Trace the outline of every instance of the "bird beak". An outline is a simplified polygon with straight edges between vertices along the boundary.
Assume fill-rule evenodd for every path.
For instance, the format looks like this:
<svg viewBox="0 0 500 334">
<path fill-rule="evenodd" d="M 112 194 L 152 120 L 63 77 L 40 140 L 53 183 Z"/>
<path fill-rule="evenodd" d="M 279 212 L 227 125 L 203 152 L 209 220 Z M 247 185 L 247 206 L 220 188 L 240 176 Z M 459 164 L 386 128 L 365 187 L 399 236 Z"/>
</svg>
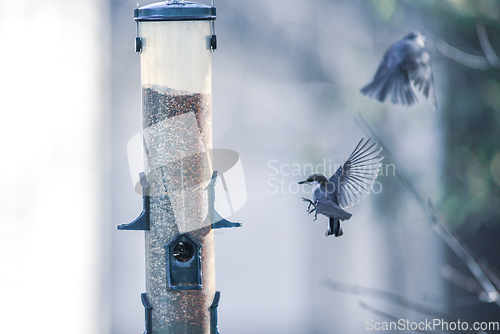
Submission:
<svg viewBox="0 0 500 334">
<path fill-rule="evenodd" d="M 297 183 L 299 184 L 303 184 L 308 183 L 308 182 L 304 180 L 305 181 L 301 181 Z"/>
</svg>

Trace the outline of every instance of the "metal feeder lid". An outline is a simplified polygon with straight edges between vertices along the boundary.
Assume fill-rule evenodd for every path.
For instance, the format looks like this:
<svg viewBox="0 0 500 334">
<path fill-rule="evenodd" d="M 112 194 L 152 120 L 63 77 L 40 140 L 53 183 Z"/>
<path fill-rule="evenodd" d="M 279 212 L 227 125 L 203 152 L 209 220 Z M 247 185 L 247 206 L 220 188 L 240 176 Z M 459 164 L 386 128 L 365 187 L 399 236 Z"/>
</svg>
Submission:
<svg viewBox="0 0 500 334">
<path fill-rule="evenodd" d="M 134 19 L 137 21 L 175 21 L 208 20 L 215 20 L 216 16 L 216 8 L 208 5 L 192 2 L 184 2 L 174 1 L 170 2 L 164 1 L 137 8 L 134 11 Z"/>
</svg>

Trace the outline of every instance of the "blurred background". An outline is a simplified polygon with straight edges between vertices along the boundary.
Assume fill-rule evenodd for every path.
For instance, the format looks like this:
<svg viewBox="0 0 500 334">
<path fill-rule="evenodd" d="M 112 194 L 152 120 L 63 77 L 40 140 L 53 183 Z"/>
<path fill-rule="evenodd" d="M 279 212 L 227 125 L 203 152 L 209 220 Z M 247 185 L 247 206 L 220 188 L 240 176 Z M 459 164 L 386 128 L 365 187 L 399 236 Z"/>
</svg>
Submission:
<svg viewBox="0 0 500 334">
<path fill-rule="evenodd" d="M 229 219 L 243 222 L 243 228 L 216 231 L 216 288 L 220 291 L 219 324 L 220 333 L 365 333 L 368 319 L 381 322 L 400 318 L 415 322 L 443 318 L 443 312 L 463 321 L 498 321 L 499 305 L 480 300 L 481 287 L 469 270 L 432 229 L 430 218 L 395 174 L 403 173 L 426 201 L 430 199 L 455 230 L 481 266 L 497 277 L 500 267 L 500 61 L 485 54 L 475 26 L 482 21 L 494 51 L 500 53 L 500 2 L 493 0 L 402 0 L 230 1 L 218 0 L 215 27 L 219 48 L 213 55 L 213 121 L 214 147 L 238 151 L 246 178 L 247 204 Z M 141 198 L 132 187 L 127 158 L 127 142 L 141 129 L 140 62 L 133 45 L 137 29 L 132 15 L 138 1 L 0 0 L 0 36 L 5 48 L 0 57 L 2 168 L 0 174 L 0 257 L 1 333 L 97 333 L 130 334 L 144 332 L 144 310 L 139 297 L 144 290 L 144 233 L 117 230 L 116 225 L 131 222 L 142 210 Z M 311 172 L 310 167 L 333 172 L 348 156 L 365 133 L 356 121 L 361 116 L 371 125 L 395 160 L 387 155 L 372 194 L 348 211 L 354 216 L 343 224 L 344 236 L 326 238 L 327 218 L 308 216 L 302 197 L 309 197 L 311 188 L 296 185 Z M 414 29 L 427 36 L 437 91 L 438 111 L 420 94 L 418 104 L 409 108 L 378 103 L 361 95 L 358 90 L 371 80 L 387 47 Z M 457 57 L 441 51 L 460 50 Z M 138 6 L 155 2 L 140 0 Z"/>
</svg>

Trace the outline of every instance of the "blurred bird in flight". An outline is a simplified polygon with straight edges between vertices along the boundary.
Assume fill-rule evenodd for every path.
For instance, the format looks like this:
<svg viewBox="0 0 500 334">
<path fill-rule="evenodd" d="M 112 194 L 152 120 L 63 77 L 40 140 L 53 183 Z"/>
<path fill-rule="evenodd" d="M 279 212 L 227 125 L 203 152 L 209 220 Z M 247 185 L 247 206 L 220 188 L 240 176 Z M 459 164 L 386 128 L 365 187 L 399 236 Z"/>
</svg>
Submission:
<svg viewBox="0 0 500 334">
<path fill-rule="evenodd" d="M 379 102 L 384 102 L 389 94 L 393 104 L 411 105 L 418 101 L 413 90 L 412 83 L 431 103 L 436 110 L 437 104 L 435 93 L 434 81 L 431 66 L 431 60 L 430 55 L 426 48 L 426 38 L 418 32 L 410 32 L 401 40 L 395 43 L 386 51 L 380 64 L 372 81 L 361 89 L 361 93 L 369 97 L 375 97 Z"/>
<path fill-rule="evenodd" d="M 353 215 L 344 210 L 344 209 L 356 204 L 369 193 L 381 167 L 381 161 L 384 157 L 379 155 L 382 149 L 378 147 L 378 143 L 362 138 L 354 150 L 349 157 L 329 179 L 322 173 L 315 173 L 310 175 L 306 180 L 298 182 L 300 184 L 309 184 L 313 186 L 312 195 L 312 200 L 302 197 L 303 201 L 309 202 L 308 213 L 315 212 L 315 221 L 318 213 L 329 217 L 329 226 L 325 236 L 334 235 L 338 237 L 342 235 L 343 231 L 340 225 L 340 221 L 347 220 Z"/>
</svg>

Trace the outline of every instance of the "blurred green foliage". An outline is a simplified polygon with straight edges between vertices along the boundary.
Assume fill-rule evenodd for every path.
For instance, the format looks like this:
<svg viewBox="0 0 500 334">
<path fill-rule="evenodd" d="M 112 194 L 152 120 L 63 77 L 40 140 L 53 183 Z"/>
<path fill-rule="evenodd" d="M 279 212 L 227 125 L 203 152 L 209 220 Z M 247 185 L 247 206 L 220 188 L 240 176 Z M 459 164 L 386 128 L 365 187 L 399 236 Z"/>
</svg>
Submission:
<svg viewBox="0 0 500 334">
<path fill-rule="evenodd" d="M 475 70 L 449 60 L 441 64 L 446 65 L 445 103 L 442 111 L 442 120 L 445 131 L 445 147 L 446 157 L 443 175 L 445 190 L 443 200 L 444 213 L 454 226 L 469 229 L 476 229 L 482 224 L 500 224 L 500 183 L 495 180 L 499 172 L 495 158 L 500 153 L 500 69 L 492 67 L 488 70 Z M 484 0 L 473 1 L 459 0 L 446 0 L 447 6 L 434 7 L 436 11 L 446 10 L 441 27 L 442 38 L 449 43 L 455 43 L 462 51 L 484 56 L 477 33 L 476 23 L 484 21 L 492 48 L 500 53 L 500 36 L 499 32 L 500 1 Z"/>
</svg>

